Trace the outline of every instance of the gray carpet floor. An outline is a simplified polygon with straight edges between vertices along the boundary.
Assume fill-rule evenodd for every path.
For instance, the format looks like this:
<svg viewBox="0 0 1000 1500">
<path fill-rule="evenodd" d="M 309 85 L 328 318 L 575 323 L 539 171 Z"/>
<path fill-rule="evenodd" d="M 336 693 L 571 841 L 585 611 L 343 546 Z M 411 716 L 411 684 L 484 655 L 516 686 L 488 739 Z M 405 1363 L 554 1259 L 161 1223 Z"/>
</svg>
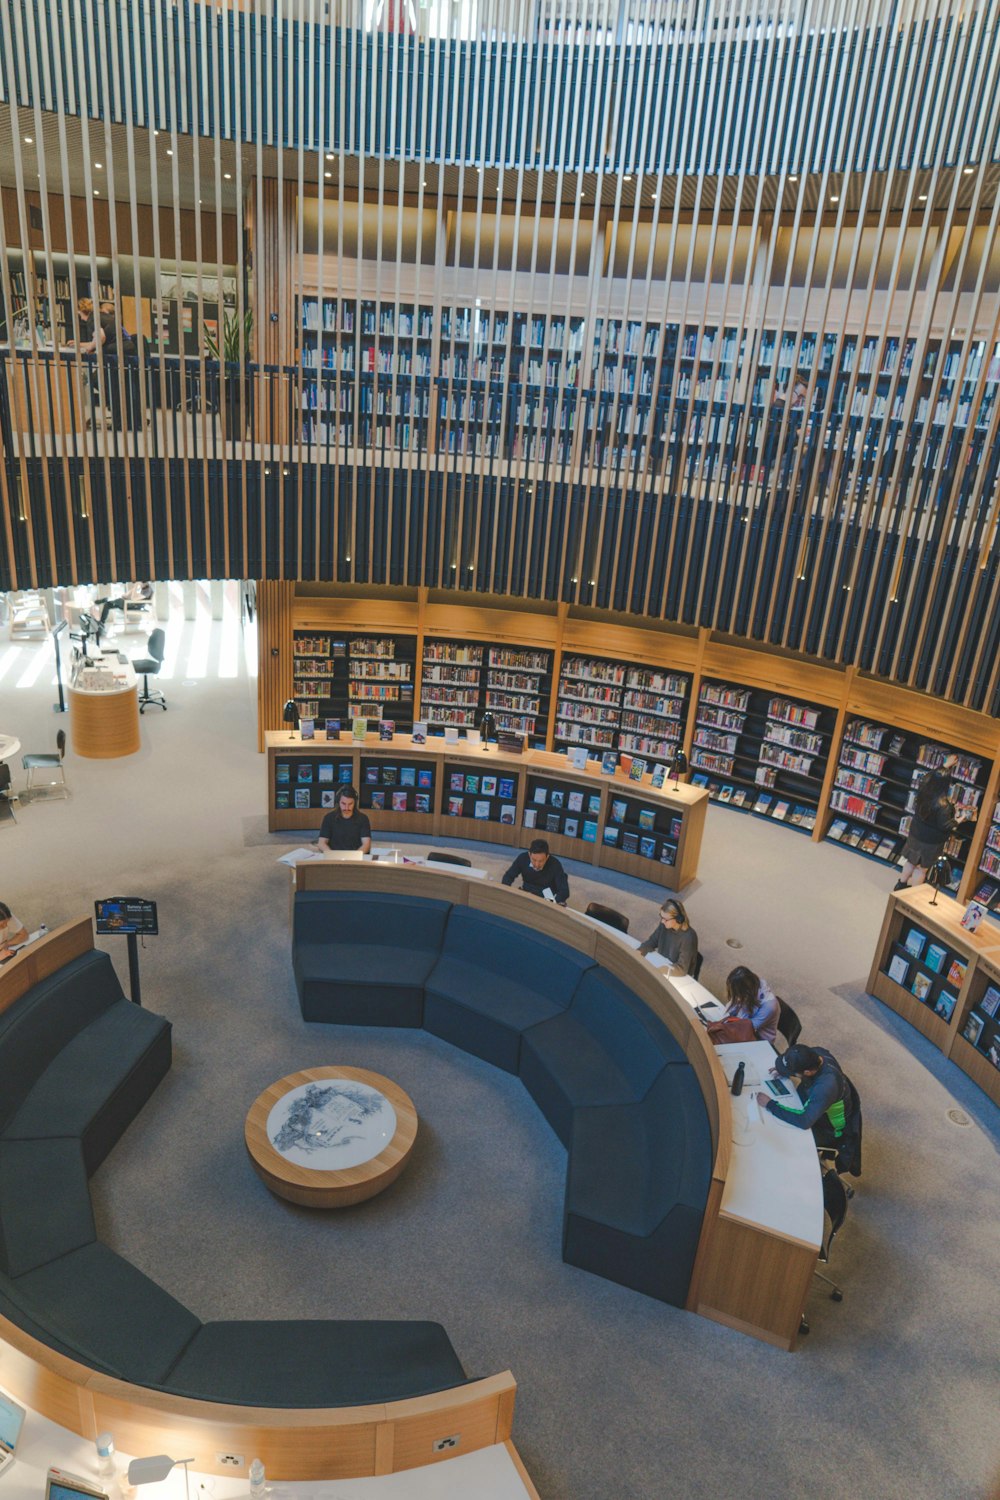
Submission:
<svg viewBox="0 0 1000 1500">
<path fill-rule="evenodd" d="M 517 1081 L 425 1034 L 304 1025 L 298 1011 L 289 961 L 287 871 L 274 861 L 288 842 L 264 831 L 265 763 L 255 750 L 253 685 L 244 674 L 219 679 L 215 634 L 206 672 L 185 676 L 183 649 L 167 691 L 170 711 L 144 720 L 142 754 L 120 763 L 67 761 L 72 799 L 23 807 L 18 826 L 0 826 L 0 896 L 32 925 L 88 911 L 95 896 L 141 893 L 158 899 L 162 932 L 141 953 L 143 1002 L 174 1022 L 174 1069 L 93 1181 L 100 1234 L 204 1318 L 342 1316 L 432 1317 L 443 1322 L 470 1374 L 511 1369 L 519 1383 L 514 1437 L 544 1500 L 698 1500 L 740 1493 L 967 1500 L 987 1493 L 997 1467 L 997 1109 L 913 1030 L 865 994 L 865 981 L 893 873 L 853 854 L 725 809 L 710 809 L 699 880 L 685 893 L 706 957 L 703 980 L 717 992 L 734 962 L 758 967 L 801 1014 L 804 1039 L 830 1046 L 857 1082 L 865 1108 L 865 1171 L 831 1267 L 847 1294 L 835 1305 L 818 1283 L 810 1304 L 811 1333 L 792 1356 L 563 1265 L 559 1254 L 565 1153 Z M 276 1201 L 254 1175 L 243 1148 L 242 1121 L 256 1094 L 273 1079 L 302 1066 L 340 1060 L 393 1076 L 416 1101 L 421 1131 L 409 1168 L 385 1195 L 345 1215 L 325 1215 Z M 27 749 L 45 748 L 55 733 L 46 671 L 20 690 L 10 669 L 0 683 L 0 731 L 18 733 Z M 659 888 L 570 864 L 573 906 L 610 894 L 642 936 L 654 925 Z M 480 847 L 475 860 L 498 872 L 506 859 Z M 173 624 L 184 648 L 202 625 Z M 124 979 L 125 947 L 108 943 Z"/>
</svg>

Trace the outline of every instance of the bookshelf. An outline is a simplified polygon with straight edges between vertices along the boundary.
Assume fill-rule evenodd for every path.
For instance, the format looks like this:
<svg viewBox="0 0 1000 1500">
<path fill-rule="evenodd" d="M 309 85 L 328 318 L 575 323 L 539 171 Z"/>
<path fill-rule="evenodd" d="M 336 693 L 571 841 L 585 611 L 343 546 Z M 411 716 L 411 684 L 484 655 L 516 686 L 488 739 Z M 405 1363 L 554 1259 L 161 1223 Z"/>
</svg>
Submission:
<svg viewBox="0 0 1000 1500">
<path fill-rule="evenodd" d="M 943 892 L 937 896 L 925 885 L 890 895 L 868 982 L 868 992 L 909 1022 L 969 1075 L 995 1102 L 1000 1103 L 1000 938 L 992 924 L 984 923 L 973 933 L 961 926 L 965 906 Z"/>
<path fill-rule="evenodd" d="M 591 846 L 590 855 L 596 848 L 603 825 L 604 798 L 600 787 L 585 779 L 579 779 L 553 772 L 528 774 L 522 821 L 526 840 L 540 836 L 548 841 L 553 853 L 575 858 L 588 858 L 587 845 Z"/>
<path fill-rule="evenodd" d="M 345 638 L 326 631 L 297 631 L 293 632 L 292 654 L 293 658 L 293 695 L 301 718 L 320 720 L 339 717 L 344 727 L 349 727 L 347 703 L 347 643 Z"/>
<path fill-rule="evenodd" d="M 324 745 L 308 748 L 300 741 L 274 757 L 270 802 L 272 811 L 287 815 L 282 826 L 317 827 L 325 813 L 335 807 L 338 786 L 351 783 L 354 772 L 354 758 L 349 754 L 337 753 Z"/>
<path fill-rule="evenodd" d="M 808 834 L 815 826 L 836 715 L 831 709 L 799 699 L 723 681 L 704 681 L 699 692 L 690 760 L 693 784 L 705 786 L 712 800 L 783 823 Z"/>
<path fill-rule="evenodd" d="M 359 768 L 359 795 L 361 808 L 371 817 L 373 832 L 377 829 L 396 831 L 417 829 L 436 812 L 436 790 L 439 768 L 436 758 L 418 758 L 409 747 L 400 747 L 400 755 L 391 753 L 390 742 L 386 742 L 386 754 L 378 756 L 361 753 Z"/>
<path fill-rule="evenodd" d="M 989 907 L 991 915 L 1000 919 L 1000 798 L 993 807 L 992 817 L 986 831 L 984 845 L 979 859 L 978 870 L 979 879 L 974 890 L 975 898 Z"/>
<path fill-rule="evenodd" d="M 838 756 L 829 803 L 833 817 L 825 837 L 887 863 L 898 864 L 910 823 L 916 790 L 923 776 L 952 753 L 959 755 L 950 793 L 958 806 L 979 810 L 990 767 L 983 759 L 877 721 L 852 717 L 846 724 Z M 970 820 L 959 827 L 944 848 L 952 864 L 952 890 L 958 887 L 974 825 Z"/>
<path fill-rule="evenodd" d="M 631 792 L 626 785 L 613 785 L 608 796 L 607 816 L 602 831 L 601 864 L 630 874 L 641 873 L 650 862 L 657 862 L 669 873 L 675 872 L 680 865 L 679 852 L 684 830 L 684 820 L 677 810 L 664 803 L 655 803 L 643 798 L 640 791 Z"/>
<path fill-rule="evenodd" d="M 513 844 L 518 842 L 518 798 L 522 780 L 521 773 L 507 768 L 497 769 L 488 760 L 484 768 L 482 761 L 462 760 L 449 756 L 443 763 L 441 805 L 442 823 L 453 836 L 479 838 L 486 836 L 492 841 Z"/>
<path fill-rule="evenodd" d="M 413 725 L 414 674 L 416 650 L 416 637 L 362 636 L 354 635 L 348 641 L 347 711 L 349 719 L 364 717 L 370 720 L 391 720 L 399 733 L 410 733 Z"/>
<path fill-rule="evenodd" d="M 551 651 L 536 651 L 503 646 L 488 647 L 484 704 L 495 716 L 498 728 L 524 735 L 530 745 L 543 749 L 547 730 L 553 659 Z"/>
<path fill-rule="evenodd" d="M 420 700 L 420 718 L 427 723 L 429 733 L 441 733 L 446 727 L 471 728 L 477 727 L 481 718 L 483 693 L 482 670 L 486 646 L 478 643 L 460 643 L 452 640 L 427 638 L 424 642 L 422 664 Z"/>
<path fill-rule="evenodd" d="M 668 762 L 683 736 L 691 681 L 690 675 L 639 666 L 628 666 L 626 674 L 619 739 L 619 750 Z"/>
<path fill-rule="evenodd" d="M 555 747 L 562 750 L 570 746 L 584 746 L 593 754 L 617 747 L 626 670 L 625 664 L 606 659 L 570 655 L 563 658 L 560 671 L 555 726 Z"/>
</svg>

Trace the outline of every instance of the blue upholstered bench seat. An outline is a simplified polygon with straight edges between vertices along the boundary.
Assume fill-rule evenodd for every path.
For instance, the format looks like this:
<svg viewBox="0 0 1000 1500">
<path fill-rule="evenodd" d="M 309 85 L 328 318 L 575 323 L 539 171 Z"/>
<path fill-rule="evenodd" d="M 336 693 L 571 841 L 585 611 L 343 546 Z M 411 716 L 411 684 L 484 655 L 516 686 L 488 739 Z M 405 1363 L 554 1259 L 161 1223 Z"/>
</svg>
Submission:
<svg viewBox="0 0 1000 1500">
<path fill-rule="evenodd" d="M 305 892 L 295 898 L 293 964 L 303 1019 L 347 1024 L 418 1027 L 422 1025 L 424 985 L 439 953 L 450 904 L 442 901 L 394 895 L 367 896 L 348 892 Z"/>
<path fill-rule="evenodd" d="M 518 1072 L 522 1033 L 562 1012 L 569 1004 L 584 973 L 593 966 L 593 960 L 544 935 L 474 909 L 455 906 L 448 919 L 441 956 L 425 983 L 424 1028 L 465 1050 L 511 1073 Z"/>
<path fill-rule="evenodd" d="M 96 1233 L 82 1148 L 79 1139 L 56 1138 L 44 1140 L 0 1141 L 0 1273 L 14 1279 L 95 1240 Z"/>
<path fill-rule="evenodd" d="M 345 1406 L 392 1401 L 428 1394 L 466 1383 L 466 1375 L 444 1330 L 438 1323 L 419 1321 L 330 1321 L 213 1322 L 202 1325 L 168 1376 L 164 1387 L 177 1394 L 230 1403 L 280 1407 Z"/>
<path fill-rule="evenodd" d="M 684 1063 L 683 1052 L 663 1023 L 637 996 L 609 972 L 597 966 L 584 973 L 568 1009 L 526 1031 L 521 1042 L 520 1078 L 565 1146 L 569 1147 L 574 1111 L 586 1105 L 626 1104 L 641 1101 L 667 1062 Z"/>
<path fill-rule="evenodd" d="M 711 1138 L 707 1113 L 695 1074 L 688 1064 L 670 1063 L 663 1069 L 643 1100 L 635 1104 L 579 1108 L 574 1112 L 568 1166 L 562 1254 L 569 1263 L 683 1307 L 693 1266 L 711 1174 Z"/>
</svg>

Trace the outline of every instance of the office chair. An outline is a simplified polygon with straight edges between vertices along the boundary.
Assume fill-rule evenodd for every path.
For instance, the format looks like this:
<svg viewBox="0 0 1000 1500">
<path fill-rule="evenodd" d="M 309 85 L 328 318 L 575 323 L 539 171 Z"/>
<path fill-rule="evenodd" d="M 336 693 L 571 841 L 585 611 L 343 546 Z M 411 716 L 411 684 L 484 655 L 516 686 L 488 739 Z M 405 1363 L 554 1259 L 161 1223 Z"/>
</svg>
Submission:
<svg viewBox="0 0 1000 1500">
<path fill-rule="evenodd" d="M 691 976 L 696 982 L 699 978 L 704 959 L 704 956 L 699 949 L 696 954 L 696 958 L 691 972 Z"/>
<path fill-rule="evenodd" d="M 789 1048 L 796 1043 L 801 1033 L 802 1027 L 795 1010 L 778 996 L 779 1010 L 778 1030 L 784 1038 Z"/>
<path fill-rule="evenodd" d="M 836 1145 L 816 1147 L 824 1170 L 829 1167 L 839 1175 L 846 1173 L 857 1178 L 861 1175 L 862 1141 L 863 1122 L 859 1095 L 852 1081 L 847 1077 L 849 1096 L 845 1106 L 845 1123 L 843 1133 Z M 847 1198 L 853 1197 L 854 1189 L 844 1183 Z"/>
<path fill-rule="evenodd" d="M 22 765 L 27 774 L 25 794 L 33 797 L 37 795 L 69 797 L 69 791 L 64 769 L 64 760 L 67 741 L 65 731 L 59 729 L 56 738 L 57 749 L 56 753 L 25 754 L 22 758 Z M 35 771 L 54 772 L 58 774 L 58 782 L 51 774 L 43 784 L 44 790 L 35 785 Z M 52 790 L 61 784 L 61 791 Z"/>
<path fill-rule="evenodd" d="M 458 866 L 471 868 L 471 860 L 467 858 L 446 852 L 431 852 L 426 856 L 427 862 L 435 862 Z"/>
<path fill-rule="evenodd" d="M 17 821 L 13 811 L 13 803 L 17 795 L 11 790 L 11 773 L 9 765 L 5 762 L 0 762 L 0 811 L 7 818 L 16 823 Z"/>
<path fill-rule="evenodd" d="M 627 934 L 629 929 L 629 919 L 622 913 L 615 909 L 597 902 L 590 902 L 585 910 L 585 915 Z"/>
<path fill-rule="evenodd" d="M 144 712 L 145 707 L 150 705 L 159 706 L 166 712 L 167 706 L 163 693 L 149 687 L 148 677 L 159 673 L 165 653 L 165 633 L 162 628 L 156 628 L 150 635 L 147 642 L 149 657 L 133 659 L 132 665 L 137 674 L 143 676 L 143 690 L 139 697 L 139 712 Z"/>
</svg>

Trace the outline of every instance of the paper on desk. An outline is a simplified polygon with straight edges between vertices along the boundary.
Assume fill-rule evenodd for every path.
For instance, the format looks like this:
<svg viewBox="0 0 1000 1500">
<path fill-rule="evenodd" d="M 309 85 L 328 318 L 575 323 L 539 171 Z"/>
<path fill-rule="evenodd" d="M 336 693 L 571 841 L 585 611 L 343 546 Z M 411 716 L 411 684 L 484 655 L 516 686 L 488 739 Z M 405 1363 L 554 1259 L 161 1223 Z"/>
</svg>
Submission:
<svg viewBox="0 0 1000 1500">
<path fill-rule="evenodd" d="M 290 866 L 308 860 L 315 859 L 320 857 L 319 851 L 309 848 L 299 847 L 279 857 L 277 862 Z"/>
</svg>

